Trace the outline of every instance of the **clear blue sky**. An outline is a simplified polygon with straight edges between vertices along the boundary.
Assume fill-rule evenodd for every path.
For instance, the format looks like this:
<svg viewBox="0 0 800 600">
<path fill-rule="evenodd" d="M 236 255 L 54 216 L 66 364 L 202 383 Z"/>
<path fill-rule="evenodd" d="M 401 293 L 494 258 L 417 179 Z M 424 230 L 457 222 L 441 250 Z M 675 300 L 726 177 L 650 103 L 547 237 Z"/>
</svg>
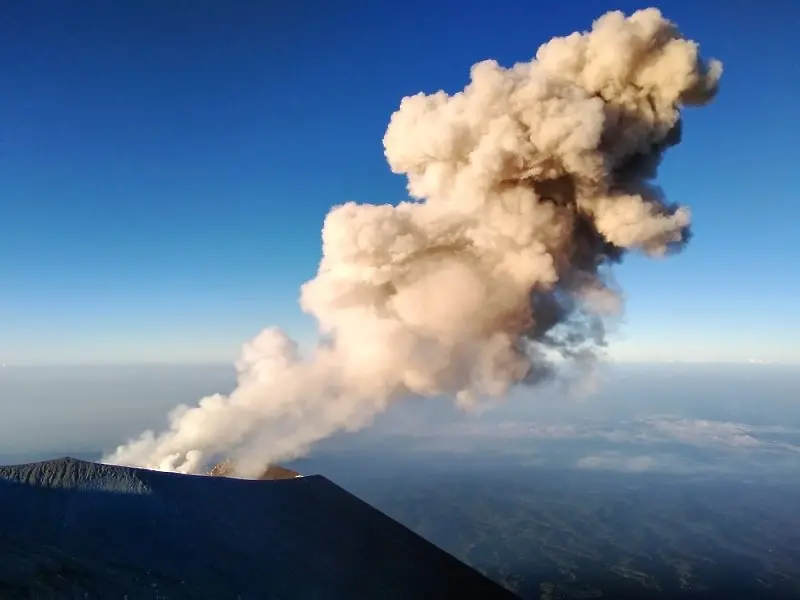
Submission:
<svg viewBox="0 0 800 600">
<path fill-rule="evenodd" d="M 312 340 L 313 326 L 297 307 L 298 285 L 314 275 L 320 255 L 320 227 L 330 205 L 346 201 L 397 202 L 405 197 L 403 179 L 388 172 L 381 141 L 388 119 L 405 94 L 462 89 L 472 63 L 491 57 L 506 65 L 527 59 L 550 37 L 589 27 L 592 19 L 611 8 L 642 9 L 644 3 L 494 1 L 312 2 L 177 0 L 60 1 L 8 0 L 0 24 L 0 363 L 233 360 L 241 343 L 268 324 L 279 324 L 304 341 Z M 684 255 L 655 265 L 633 257 L 617 271 L 628 296 L 628 310 L 614 354 L 624 359 L 745 360 L 751 357 L 797 362 L 800 358 L 800 285 L 797 190 L 790 175 L 798 156 L 796 32 L 800 2 L 727 0 L 677 1 L 656 4 L 709 54 L 725 61 L 722 92 L 712 108 L 687 114 L 684 143 L 667 158 L 660 180 L 670 197 L 693 207 L 696 236 Z"/>
</svg>

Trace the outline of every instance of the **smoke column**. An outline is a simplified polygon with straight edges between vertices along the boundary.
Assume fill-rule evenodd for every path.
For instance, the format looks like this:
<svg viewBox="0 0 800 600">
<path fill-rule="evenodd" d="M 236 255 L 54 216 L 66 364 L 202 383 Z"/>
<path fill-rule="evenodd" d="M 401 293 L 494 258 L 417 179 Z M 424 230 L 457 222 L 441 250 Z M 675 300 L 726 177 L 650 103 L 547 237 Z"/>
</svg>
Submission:
<svg viewBox="0 0 800 600">
<path fill-rule="evenodd" d="M 195 407 L 179 406 L 170 415 L 169 430 L 157 435 L 149 431 L 107 456 L 105 462 L 184 472 L 201 472 L 213 458 L 230 456 L 240 476 L 256 475 L 268 464 L 301 455 L 314 443 L 336 431 L 361 429 L 390 404 L 409 395 L 448 396 L 463 404 L 503 395 L 516 383 L 533 383 L 549 376 L 558 360 L 585 362 L 604 344 L 603 318 L 618 311 L 622 300 L 605 277 L 606 268 L 632 250 L 656 257 L 679 249 L 688 241 L 689 209 L 667 203 L 653 182 L 662 153 L 681 140 L 680 108 L 707 104 L 716 96 L 722 63 L 701 60 L 696 43 L 687 39 L 654 8 L 629 15 L 612 11 L 595 21 L 591 31 L 555 38 L 539 48 L 533 60 L 505 69 L 490 59 L 474 65 L 467 88 L 451 96 L 442 91 L 405 97 L 391 119 L 383 141 L 391 171 L 407 176 L 410 201 L 394 205 L 345 203 L 330 210 L 322 231 L 322 257 L 317 276 L 301 288 L 301 308 L 318 320 L 322 341 L 309 357 L 300 357 L 296 344 L 277 328 L 266 329 L 245 345 L 238 366 L 238 385 L 231 394 L 205 397 Z"/>
</svg>

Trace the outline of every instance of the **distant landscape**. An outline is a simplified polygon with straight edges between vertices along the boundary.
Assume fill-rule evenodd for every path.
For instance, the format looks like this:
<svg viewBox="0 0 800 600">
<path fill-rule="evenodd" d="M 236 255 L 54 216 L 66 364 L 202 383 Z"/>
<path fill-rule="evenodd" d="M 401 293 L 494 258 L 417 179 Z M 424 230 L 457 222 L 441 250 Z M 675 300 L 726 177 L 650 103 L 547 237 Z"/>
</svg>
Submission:
<svg viewBox="0 0 800 600">
<path fill-rule="evenodd" d="M 489 461 L 441 460 L 425 466 L 410 462 L 393 464 L 386 472 L 363 472 L 365 466 L 354 456 L 349 465 L 324 467 L 325 461 L 305 461 L 310 470 L 325 470 L 349 490 L 469 564 L 527 598 L 582 598 L 626 594 L 630 597 L 673 597 L 714 592 L 714 597 L 775 598 L 800 593 L 800 516 L 795 508 L 800 504 L 800 483 L 746 482 L 714 476 L 562 470 Z"/>
<path fill-rule="evenodd" d="M 625 365 L 604 370 L 592 394 L 574 395 L 562 388 L 520 389 L 497 409 L 466 415 L 446 400 L 415 401 L 393 408 L 362 433 L 337 435 L 286 466 L 305 474 L 320 473 L 525 598 L 660 597 L 782 597 L 800 593 L 800 417 L 800 376 L 788 367 L 749 364 L 738 368 L 691 365 Z M 5 370 L 0 378 L 0 397 L 13 399 L 14 418 L 0 421 L 0 459 L 6 464 L 66 455 L 95 460 L 113 444 L 147 426 L 159 426 L 168 407 L 234 385 L 230 367 L 161 367 Z M 47 425 L 34 417 L 47 413 Z"/>
</svg>

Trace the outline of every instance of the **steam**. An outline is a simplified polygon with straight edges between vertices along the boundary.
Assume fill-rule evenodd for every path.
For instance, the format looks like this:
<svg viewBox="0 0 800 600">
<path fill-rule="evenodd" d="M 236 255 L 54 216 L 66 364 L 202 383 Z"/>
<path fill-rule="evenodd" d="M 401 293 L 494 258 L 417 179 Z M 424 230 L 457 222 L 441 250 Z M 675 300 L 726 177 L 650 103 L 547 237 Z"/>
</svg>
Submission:
<svg viewBox="0 0 800 600">
<path fill-rule="evenodd" d="M 697 44 L 686 39 L 654 8 L 630 15 L 612 11 L 596 20 L 591 31 L 555 38 L 539 48 L 534 60 L 505 69 L 490 59 L 472 66 L 468 87 L 451 96 L 442 91 L 405 97 L 391 119 L 383 141 L 392 172 L 406 175 L 411 200 L 395 206 L 348 203 L 332 208 L 322 230 L 323 255 L 317 276 L 301 288 L 301 308 L 318 319 L 322 341 L 309 357 L 301 357 L 296 344 L 277 328 L 266 329 L 244 347 L 238 366 L 238 386 L 229 396 L 215 395 L 203 398 L 196 407 L 179 406 L 171 413 L 169 430 L 158 435 L 149 431 L 109 455 L 107 462 L 183 472 L 199 472 L 220 455 L 230 456 L 242 476 L 257 474 L 265 465 L 301 455 L 314 443 L 336 431 L 361 429 L 390 404 L 408 395 L 449 396 L 465 406 L 483 398 L 501 396 L 517 383 L 534 383 L 552 375 L 558 357 L 582 364 L 605 346 L 603 319 L 619 311 L 622 299 L 606 278 L 606 269 L 631 249 L 656 257 L 680 249 L 688 239 L 689 209 L 669 205 L 652 181 L 664 151 L 680 141 L 680 107 L 707 104 L 716 95 L 722 63 L 700 60 Z"/>
</svg>

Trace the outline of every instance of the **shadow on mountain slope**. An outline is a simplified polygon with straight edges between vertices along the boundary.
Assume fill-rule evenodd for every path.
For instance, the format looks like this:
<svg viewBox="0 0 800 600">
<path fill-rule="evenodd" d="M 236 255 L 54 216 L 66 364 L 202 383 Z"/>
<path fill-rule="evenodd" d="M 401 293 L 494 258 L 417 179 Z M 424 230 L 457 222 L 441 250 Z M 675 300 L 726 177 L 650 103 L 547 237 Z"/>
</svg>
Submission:
<svg viewBox="0 0 800 600">
<path fill-rule="evenodd" d="M 216 599 L 415 598 L 512 599 L 514 595 L 321 476 L 271 481 L 256 481 L 165 473 L 65 459 L 0 468 L 0 557 L 0 598 L 212 598 Z"/>
</svg>

